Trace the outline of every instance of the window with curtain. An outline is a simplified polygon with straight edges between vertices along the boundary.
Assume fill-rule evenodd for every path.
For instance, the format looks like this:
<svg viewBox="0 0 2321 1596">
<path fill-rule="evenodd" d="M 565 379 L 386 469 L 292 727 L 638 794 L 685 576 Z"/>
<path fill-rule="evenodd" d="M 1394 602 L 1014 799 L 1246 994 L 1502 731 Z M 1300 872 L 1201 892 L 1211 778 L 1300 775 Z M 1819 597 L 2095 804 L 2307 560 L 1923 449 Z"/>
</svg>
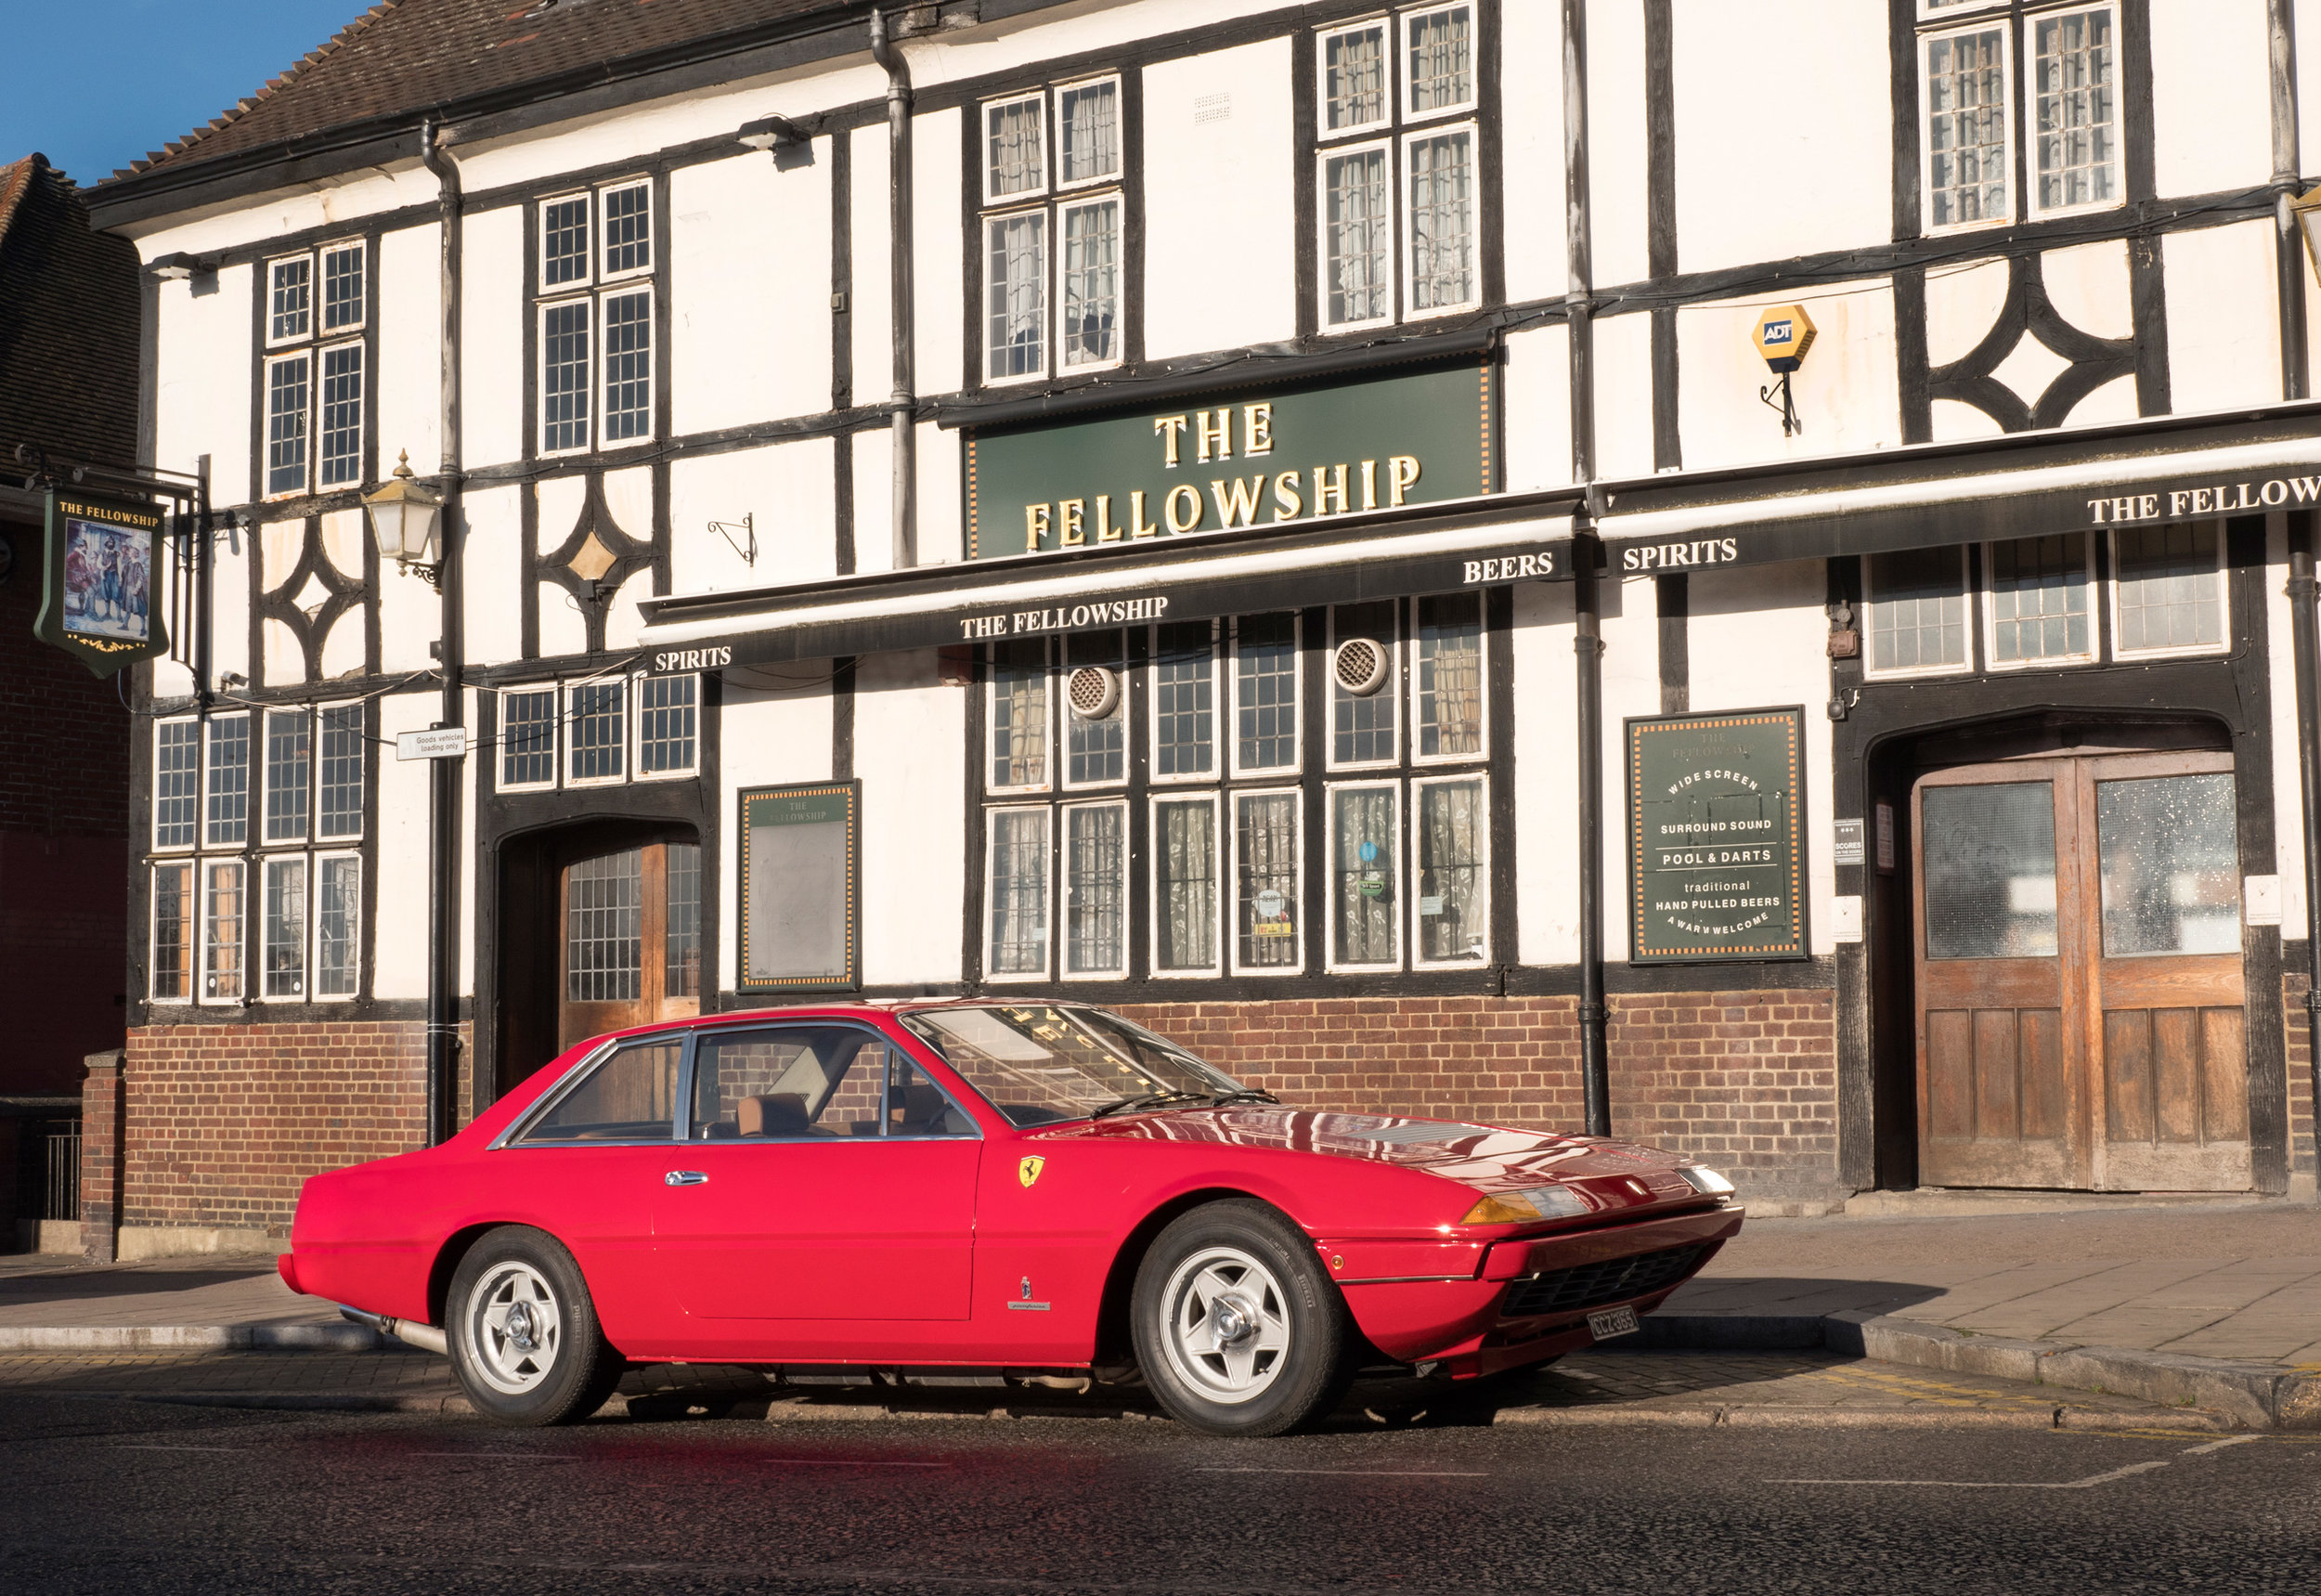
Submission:
<svg viewBox="0 0 2321 1596">
<path fill-rule="evenodd" d="M 1165 972 L 1213 970 L 1217 964 L 1217 859 L 1216 808 L 1213 798 L 1167 799 L 1155 804 L 1155 967 Z"/>
<path fill-rule="evenodd" d="M 1126 968 L 1125 922 L 1126 907 L 1127 809 L 1123 803 L 1071 806 L 1064 810 L 1065 972 L 1067 976 L 1118 975 Z"/>
<path fill-rule="evenodd" d="M 1342 966 L 1390 966 L 1399 963 L 1398 789 L 1389 785 L 1333 788 L 1330 795 L 1331 847 L 1331 963 Z"/>
<path fill-rule="evenodd" d="M 1923 224 L 1928 231 L 2001 225 L 2033 217 L 2114 206 L 2122 202 L 2120 9 L 2116 3 L 2057 6 L 2049 0 L 1976 0 L 1972 6 L 1927 2 L 1915 45 L 1921 110 Z M 2016 195 L 2013 170 L 2023 161 L 2028 205 Z M 1976 15 L 1952 20 L 1951 12 L 1971 9 Z"/>
<path fill-rule="evenodd" d="M 992 976 L 1044 976 L 1047 973 L 1049 811 L 1044 808 L 997 811 L 990 813 L 987 882 L 990 919 L 986 968 Z"/>
<path fill-rule="evenodd" d="M 1427 759 L 1472 758 L 1484 753 L 1482 595 L 1468 593 L 1420 598 L 1417 603 L 1417 668 L 1415 721 L 1419 756 Z"/>
<path fill-rule="evenodd" d="M 1479 962 L 1486 956 L 1488 936 L 1485 859 L 1488 832 L 1483 780 L 1478 778 L 1418 784 L 1414 791 L 1414 843 L 1417 867 L 1416 941 L 1420 963 Z"/>
<path fill-rule="evenodd" d="M 1236 965 L 1243 972 L 1294 968 L 1302 964 L 1301 927 L 1303 919 L 1299 867 L 1300 795 L 1294 791 L 1235 794 L 1234 798 Z"/>
<path fill-rule="evenodd" d="M 995 646 L 989 679 L 991 766 L 988 782 L 993 788 L 1036 788 L 1047 785 L 1047 702 L 1048 644 L 1035 638 Z"/>
<path fill-rule="evenodd" d="M 982 173 L 979 201 L 983 277 L 981 316 L 983 380 L 1003 383 L 1116 364 L 1123 357 L 1126 198 L 1122 189 L 1122 79 L 1109 76 L 982 104 Z"/>
</svg>

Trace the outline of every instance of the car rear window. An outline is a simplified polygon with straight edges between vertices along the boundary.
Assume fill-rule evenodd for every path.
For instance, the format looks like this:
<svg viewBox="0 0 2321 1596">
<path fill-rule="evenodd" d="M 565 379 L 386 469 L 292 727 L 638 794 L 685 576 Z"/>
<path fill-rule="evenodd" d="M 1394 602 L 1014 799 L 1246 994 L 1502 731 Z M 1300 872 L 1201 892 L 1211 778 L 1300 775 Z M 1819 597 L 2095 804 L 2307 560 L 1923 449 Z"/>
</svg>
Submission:
<svg viewBox="0 0 2321 1596">
<path fill-rule="evenodd" d="M 618 1048 L 594 1067 L 589 1074 L 526 1129 L 520 1139 L 525 1144 L 669 1140 L 673 1135 L 675 1101 L 682 1043 L 676 1040 L 657 1040 Z"/>
</svg>

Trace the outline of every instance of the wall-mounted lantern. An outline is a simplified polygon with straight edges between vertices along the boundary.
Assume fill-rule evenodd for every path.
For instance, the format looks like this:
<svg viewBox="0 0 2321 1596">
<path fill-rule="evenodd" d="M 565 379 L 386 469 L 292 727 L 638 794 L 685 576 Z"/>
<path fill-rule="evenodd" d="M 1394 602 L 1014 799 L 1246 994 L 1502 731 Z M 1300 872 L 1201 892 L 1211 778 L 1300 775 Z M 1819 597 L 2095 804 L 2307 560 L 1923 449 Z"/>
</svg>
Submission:
<svg viewBox="0 0 2321 1596">
<path fill-rule="evenodd" d="M 418 575 L 434 586 L 440 580 L 440 564 L 434 555 L 442 497 L 419 482 L 408 464 L 408 451 L 400 451 L 398 465 L 390 480 L 362 500 L 383 559 L 394 559 L 401 571 Z"/>
<path fill-rule="evenodd" d="M 1782 414 L 1784 438 L 1802 433 L 1802 423 L 1796 413 L 1791 391 L 1791 375 L 1800 369 L 1818 331 L 1802 305 L 1791 305 L 1767 308 L 1758 318 L 1751 334 L 1757 350 L 1779 380 L 1777 385 L 1760 387 L 1759 399 Z"/>
<path fill-rule="evenodd" d="M 2309 260 L 2316 273 L 2321 273 L 2321 185 L 2289 201 L 2289 212 L 2297 230 L 2302 238 Z"/>
</svg>

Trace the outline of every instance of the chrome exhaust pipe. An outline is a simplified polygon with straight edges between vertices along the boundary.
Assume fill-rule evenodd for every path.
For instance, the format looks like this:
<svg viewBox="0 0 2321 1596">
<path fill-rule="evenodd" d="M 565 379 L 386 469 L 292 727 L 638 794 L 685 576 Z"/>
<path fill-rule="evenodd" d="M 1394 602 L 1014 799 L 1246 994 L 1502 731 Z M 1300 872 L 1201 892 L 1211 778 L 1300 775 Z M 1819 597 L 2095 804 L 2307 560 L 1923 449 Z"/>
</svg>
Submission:
<svg viewBox="0 0 2321 1596">
<path fill-rule="evenodd" d="M 448 1356 L 447 1341 L 445 1330 L 365 1311 L 344 1304 L 339 1304 L 340 1313 L 348 1320 L 367 1326 L 381 1333 L 398 1339 L 409 1345 L 438 1356 Z"/>
</svg>

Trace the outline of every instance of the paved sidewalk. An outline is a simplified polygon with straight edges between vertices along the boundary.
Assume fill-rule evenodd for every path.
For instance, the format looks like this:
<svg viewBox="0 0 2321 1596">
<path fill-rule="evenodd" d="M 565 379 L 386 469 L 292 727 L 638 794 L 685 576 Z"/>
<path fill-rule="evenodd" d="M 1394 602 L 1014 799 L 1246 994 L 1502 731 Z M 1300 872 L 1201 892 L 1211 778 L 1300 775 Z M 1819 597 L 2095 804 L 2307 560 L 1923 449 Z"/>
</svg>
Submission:
<svg viewBox="0 0 2321 1596">
<path fill-rule="evenodd" d="M 334 1304 L 292 1292 L 278 1276 L 274 1259 L 212 1256 L 97 1266 L 58 1256 L 22 1254 L 0 1257 L 0 1328 L 211 1326 L 343 1323 Z"/>
</svg>

